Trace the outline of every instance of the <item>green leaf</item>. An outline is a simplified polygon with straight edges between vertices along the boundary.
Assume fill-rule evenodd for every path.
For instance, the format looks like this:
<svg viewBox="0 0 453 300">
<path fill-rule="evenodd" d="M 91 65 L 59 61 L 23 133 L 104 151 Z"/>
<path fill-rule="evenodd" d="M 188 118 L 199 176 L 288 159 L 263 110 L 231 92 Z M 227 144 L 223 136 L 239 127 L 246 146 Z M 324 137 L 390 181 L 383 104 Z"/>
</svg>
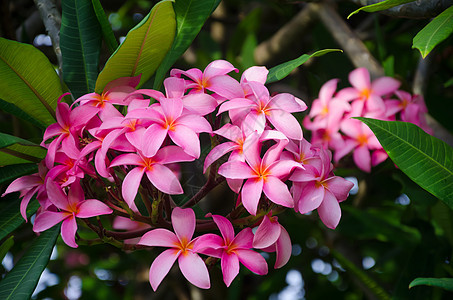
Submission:
<svg viewBox="0 0 453 300">
<path fill-rule="evenodd" d="M 2 212 L 0 215 L 0 241 L 26 221 L 23 218 L 20 213 L 20 205 L 21 199 L 17 198 L 11 201 L 6 207 L 2 207 Z M 27 207 L 27 218 L 30 218 L 37 210 L 39 206 L 39 202 L 34 198 L 32 198 Z M 12 196 L 6 199 L 12 199 Z"/>
<path fill-rule="evenodd" d="M 35 163 L 40 162 L 45 156 L 47 151 L 46 149 L 38 145 L 28 141 L 8 134 L 0 133 L 0 167 L 9 165 L 34 162 Z"/>
<path fill-rule="evenodd" d="M 431 52 L 434 47 L 445 39 L 452 34 L 453 30 L 453 6 L 451 6 L 445 10 L 424 27 L 413 39 L 413 44 L 412 48 L 417 48 L 420 52 L 423 58 L 424 58 Z"/>
<path fill-rule="evenodd" d="M 7 253 L 11 248 L 14 244 L 14 236 L 10 236 L 9 238 L 0 245 L 0 261 L 4 261 L 3 260 Z"/>
<path fill-rule="evenodd" d="M 141 80 L 139 86 L 148 80 L 154 73 L 171 47 L 174 38 L 176 25 L 175 17 L 175 13 L 172 6 L 171 0 L 163 0 L 156 4 L 148 15 L 136 26 L 130 30 L 123 42 L 112 55 L 107 62 L 103 70 L 100 74 L 96 82 L 96 92 L 101 93 L 106 85 L 113 80 L 122 77 L 133 77 L 141 74 Z"/>
<path fill-rule="evenodd" d="M 111 26 L 106 15 L 102 6 L 99 0 L 92 0 L 92 3 L 96 16 L 101 27 L 102 32 L 104 40 L 110 52 L 112 53 L 117 49 L 118 45 L 118 43 L 115 37 Z"/>
<path fill-rule="evenodd" d="M 446 290 L 453 291 L 453 278 L 416 278 L 410 283 L 409 288 L 411 288 L 415 286 L 424 285 L 425 285 L 442 288 Z"/>
<path fill-rule="evenodd" d="M 60 80 L 54 68 L 45 55 L 40 51 L 31 45 L 21 43 L 5 39 L 0 37 L 0 98 L 5 101 L 13 104 L 30 116 L 47 126 L 55 122 L 55 110 L 58 98 L 63 92 L 61 86 Z"/>
<path fill-rule="evenodd" d="M 0 282 L 0 299 L 8 300 L 19 299 L 29 299 L 33 292 L 43 271 L 47 265 L 60 230 L 60 225 L 57 225 L 52 228 L 42 233 L 33 243 L 30 248 L 14 267 Z"/>
<path fill-rule="evenodd" d="M 384 149 L 393 161 L 406 175 L 423 188 L 444 202 L 453 210 L 453 149 L 442 141 L 426 133 L 416 125 L 410 123 L 395 121 L 386 121 L 364 118 L 357 118 L 366 124 L 375 134 Z"/>
<path fill-rule="evenodd" d="M 176 19 L 176 35 L 174 41 L 170 50 L 167 54 L 156 72 L 156 77 L 154 81 L 154 87 L 155 89 L 159 88 L 167 72 L 175 62 L 187 49 L 198 34 L 206 20 L 219 4 L 220 0 L 175 0 L 174 7 Z"/>
<path fill-rule="evenodd" d="M 11 181 L 12 180 L 21 176 L 27 175 L 32 173 L 36 173 L 38 170 L 37 164 L 33 163 L 32 164 L 28 163 L 26 164 L 22 164 L 10 165 L 2 167 L 0 167 L 0 185 L 4 184 Z"/>
<path fill-rule="evenodd" d="M 36 126 L 42 129 L 44 129 L 47 127 L 44 123 L 39 120 L 32 117 L 21 109 L 12 103 L 0 99 L 0 110 L 1 110 L 17 117 L 23 120 L 27 121 Z"/>
<path fill-rule="evenodd" d="M 101 27 L 99 23 L 90 0 L 62 0 L 62 15 L 60 37 L 60 43 L 63 60 L 62 68 L 63 78 L 71 91 L 75 98 L 94 91 L 95 83 L 98 75 L 99 59 L 101 44 Z"/>
<path fill-rule="evenodd" d="M 267 79 L 266 84 L 281 80 L 291 73 L 290 72 L 304 63 L 312 57 L 316 57 L 321 56 L 327 53 L 334 52 L 344 52 L 339 49 L 323 49 L 325 50 L 320 50 L 310 55 L 304 53 L 302 56 L 274 67 L 270 69 Z"/>
<path fill-rule="evenodd" d="M 366 12 L 375 12 L 384 10 L 400 5 L 416 1 L 414 0 L 388 0 L 365 6 L 358 9 L 353 12 L 347 17 L 348 19 L 353 15 L 357 13 L 362 10 Z"/>
</svg>

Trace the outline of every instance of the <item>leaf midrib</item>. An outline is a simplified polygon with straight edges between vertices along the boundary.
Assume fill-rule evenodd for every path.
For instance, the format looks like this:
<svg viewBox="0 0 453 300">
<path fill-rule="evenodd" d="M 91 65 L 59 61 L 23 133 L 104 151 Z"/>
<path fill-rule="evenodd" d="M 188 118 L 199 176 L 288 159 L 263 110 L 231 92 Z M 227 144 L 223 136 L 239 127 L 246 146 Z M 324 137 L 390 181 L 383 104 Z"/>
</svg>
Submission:
<svg viewBox="0 0 453 300">
<path fill-rule="evenodd" d="M 444 22 L 443 22 L 440 24 L 439 25 L 431 35 L 428 40 L 425 46 L 424 52 L 427 53 L 425 52 L 429 51 L 428 49 L 432 39 L 437 32 L 439 31 L 442 26 L 452 18 L 453 18 L 453 15 L 449 15 L 451 16 L 447 16 L 447 17 Z"/>
</svg>

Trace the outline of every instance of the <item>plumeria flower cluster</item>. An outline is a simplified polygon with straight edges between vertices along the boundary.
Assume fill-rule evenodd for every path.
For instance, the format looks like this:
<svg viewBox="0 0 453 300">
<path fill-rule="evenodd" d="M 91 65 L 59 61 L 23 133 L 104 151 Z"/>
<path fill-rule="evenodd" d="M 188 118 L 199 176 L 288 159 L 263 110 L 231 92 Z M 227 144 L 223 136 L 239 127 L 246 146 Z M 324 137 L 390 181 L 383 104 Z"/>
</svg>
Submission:
<svg viewBox="0 0 453 300">
<path fill-rule="evenodd" d="M 386 160 L 388 156 L 370 129 L 364 124 L 352 117 L 365 117 L 389 121 L 399 120 L 416 124 L 428 133 L 432 133 L 426 122 L 425 117 L 427 110 L 423 97 L 419 95 L 414 95 L 398 89 L 400 85 L 399 81 L 390 77 L 380 77 L 371 82 L 369 71 L 364 68 L 359 68 L 352 71 L 349 75 L 349 81 L 352 87 L 347 87 L 337 91 L 338 79 L 332 79 L 325 83 L 320 90 L 319 97 L 315 100 L 309 113 L 303 120 L 304 127 L 312 131 L 312 144 L 323 148 L 332 150 L 336 162 L 352 152 L 353 159 L 357 167 L 366 172 L 370 172 L 372 167 L 377 165 Z"/>
<path fill-rule="evenodd" d="M 287 208 L 302 214 L 317 210 L 321 220 L 328 228 L 334 229 L 340 221 L 341 211 L 339 203 L 345 200 L 354 184 L 333 174 L 332 153 L 323 147 L 315 147 L 303 138 L 301 125 L 293 114 L 304 111 L 307 107 L 303 101 L 288 93 L 271 95 L 265 85 L 268 71 L 265 67 L 251 67 L 243 73 L 239 81 L 227 74 L 239 71 L 227 61 L 217 60 L 208 65 L 205 70 L 191 69 L 186 71 L 174 69 L 164 81 L 165 92 L 149 89 L 136 89 L 141 77 L 120 78 L 109 83 L 101 94 L 93 93 L 82 96 L 70 106 L 63 101 L 64 94 L 58 101 L 56 115 L 57 122 L 45 130 L 42 146 L 47 148 L 47 155 L 39 167 L 39 173 L 22 177 L 11 183 L 5 193 L 20 192 L 22 197 L 21 213 L 26 220 L 26 207 L 34 195 L 41 204 L 33 225 L 34 232 L 41 232 L 61 222 L 62 240 L 72 248 L 85 241 L 77 232 L 79 224 L 96 232 L 101 240 L 128 250 L 140 248 L 161 247 L 167 248 L 152 262 L 149 279 L 152 287 L 155 291 L 177 259 L 180 270 L 190 283 L 201 288 L 210 288 L 209 267 L 220 261 L 224 282 L 228 287 L 238 274 L 241 264 L 256 274 L 265 275 L 268 271 L 267 262 L 259 252 L 276 252 L 274 268 L 280 268 L 289 261 L 292 246 L 289 234 L 276 216 Z M 224 181 L 235 194 L 233 211 L 224 216 L 205 211 L 197 220 L 194 206 Z M 177 205 L 172 196 L 185 193 L 181 177 L 184 165 L 203 158 L 203 172 L 207 174 L 207 181 L 194 196 L 184 203 Z M 200 134 L 212 140 L 208 155 L 203 154 Z M 114 218 L 112 228 L 104 228 L 102 218 Z M 331 122 L 319 119 L 312 124 Z M 349 104 L 343 102 L 344 110 L 349 109 Z M 243 229 L 235 233 L 235 227 Z M 91 217 L 98 217 L 93 223 Z"/>
</svg>

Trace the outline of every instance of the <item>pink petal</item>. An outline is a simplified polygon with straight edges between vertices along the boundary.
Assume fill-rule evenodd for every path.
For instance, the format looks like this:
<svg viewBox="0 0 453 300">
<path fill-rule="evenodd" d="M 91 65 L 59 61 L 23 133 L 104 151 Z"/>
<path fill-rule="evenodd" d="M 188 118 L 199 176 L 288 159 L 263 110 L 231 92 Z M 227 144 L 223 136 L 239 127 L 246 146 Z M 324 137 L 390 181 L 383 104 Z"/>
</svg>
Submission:
<svg viewBox="0 0 453 300">
<path fill-rule="evenodd" d="M 184 75 L 188 77 L 194 81 L 197 82 L 202 80 L 203 74 L 201 70 L 194 68 L 185 71 L 178 69 L 173 69 L 170 71 L 170 75 L 179 77 L 182 75 Z"/>
<path fill-rule="evenodd" d="M 153 158 L 156 162 L 158 162 L 162 164 L 167 164 L 179 162 L 184 162 L 193 161 L 195 157 L 188 155 L 185 151 L 184 153 L 183 149 L 177 146 L 171 145 L 172 146 L 167 146 L 160 149 Z"/>
<path fill-rule="evenodd" d="M 341 177 L 337 176 L 333 176 L 323 182 L 327 185 L 327 188 L 340 202 L 346 199 L 348 196 L 349 191 L 351 190 L 354 185 L 353 183 Z"/>
<path fill-rule="evenodd" d="M 238 257 L 240 262 L 247 268 L 254 273 L 260 275 L 266 275 L 268 271 L 268 267 L 266 262 L 264 258 L 258 253 L 252 250 L 236 250 L 236 253 Z"/>
<path fill-rule="evenodd" d="M 185 88 L 185 80 L 180 78 L 173 77 L 169 77 L 164 80 L 164 85 L 167 97 L 170 98 L 181 98 L 184 96 Z"/>
<path fill-rule="evenodd" d="M 146 157 L 150 157 L 154 156 L 163 143 L 168 132 L 168 128 L 164 128 L 159 124 L 153 124 L 148 127 L 144 133 L 142 137 L 142 146 L 140 150 Z"/>
<path fill-rule="evenodd" d="M 154 247 L 152 246 L 163 247 L 175 247 L 180 244 L 180 243 L 176 235 L 172 232 L 166 229 L 160 228 L 152 230 L 151 230 L 144 234 L 141 238 L 138 244 L 143 245 L 149 246 Z"/>
<path fill-rule="evenodd" d="M 234 71 L 238 72 L 238 69 L 237 69 L 229 62 L 225 60 L 215 60 L 210 63 L 205 69 L 203 73 L 204 77 L 209 78 L 216 76 L 223 75 L 224 75 L 232 71 Z"/>
<path fill-rule="evenodd" d="M 146 170 L 142 167 L 137 167 L 129 171 L 129 172 L 125 177 L 122 186 L 122 195 L 124 199 L 131 209 L 136 209 L 136 206 L 134 201 L 142 178 L 145 171 Z"/>
<path fill-rule="evenodd" d="M 182 125 L 177 125 L 174 129 L 168 132 L 170 137 L 176 145 L 180 146 L 185 152 L 195 158 L 199 158 L 200 154 L 200 144 L 199 139 L 197 135 L 193 130 L 186 126 Z"/>
<path fill-rule="evenodd" d="M 328 228 L 335 229 L 339 222 L 341 217 L 341 211 L 340 206 L 337 200 L 334 195 L 330 192 L 326 190 L 324 198 L 321 204 L 318 208 L 318 213 L 322 221 Z"/>
<path fill-rule="evenodd" d="M 29 189 L 40 184 L 42 184 L 42 178 L 37 174 L 32 174 L 34 175 L 29 175 L 17 178 L 10 184 L 6 190 L 2 195 L 2 197 L 10 193 Z"/>
<path fill-rule="evenodd" d="M 189 94 L 183 98 L 184 107 L 193 113 L 195 113 L 203 116 L 210 113 L 214 111 L 217 106 L 217 101 L 211 96 L 207 94 Z"/>
<path fill-rule="evenodd" d="M 182 99 L 178 98 L 172 98 L 170 99 L 166 98 L 162 98 L 160 101 L 161 107 L 166 119 L 174 120 L 178 118 L 181 114 L 183 110 L 183 104 Z"/>
<path fill-rule="evenodd" d="M 241 97 L 245 96 L 243 90 L 238 81 L 227 75 L 221 75 L 209 79 L 206 88 L 207 89 L 219 95 L 228 99 L 232 99 Z"/>
<path fill-rule="evenodd" d="M 208 167 L 214 162 L 227 153 L 233 150 L 239 146 L 235 143 L 231 142 L 227 142 L 220 144 L 213 148 L 206 157 L 204 163 L 203 173 L 205 173 Z"/>
<path fill-rule="evenodd" d="M 303 111 L 307 109 L 307 107 L 303 101 L 298 102 L 294 96 L 288 93 L 281 93 L 271 98 L 268 105 L 274 109 L 277 109 L 285 111 L 291 113 L 299 112 Z"/>
<path fill-rule="evenodd" d="M 75 248 L 79 247 L 78 246 L 75 241 L 75 236 L 77 229 L 77 225 L 75 217 L 72 214 L 71 216 L 67 218 L 62 222 L 61 231 L 61 236 L 64 242 L 69 246 Z"/>
<path fill-rule="evenodd" d="M 188 208 L 184 209 L 177 207 L 173 209 L 171 217 L 173 227 L 176 234 L 179 240 L 182 241 L 184 238 L 187 242 L 191 240 L 195 230 L 195 223 L 196 221 L 195 214 L 192 209 Z"/>
<path fill-rule="evenodd" d="M 258 134 L 262 134 L 266 126 L 266 116 L 263 112 L 259 112 L 255 110 L 251 110 L 242 121 L 242 127 L 244 132 L 247 136 L 251 133 L 249 132 L 257 131 Z"/>
<path fill-rule="evenodd" d="M 229 254 L 226 252 L 224 252 L 221 259 L 221 266 L 224 283 L 225 283 L 227 287 L 229 287 L 231 283 L 238 274 L 240 269 L 239 260 L 236 254 L 233 253 Z"/>
<path fill-rule="evenodd" d="M 206 254 L 205 250 L 208 249 L 218 249 L 224 246 L 224 239 L 221 237 L 215 234 L 205 234 L 199 237 L 195 240 L 192 251 L 199 253 Z M 234 232 L 233 230 L 233 234 L 234 236 Z"/>
<path fill-rule="evenodd" d="M 281 229 L 280 224 L 276 221 L 271 221 L 267 215 L 265 215 L 261 223 L 255 233 L 253 240 L 253 248 L 262 249 L 270 246 L 276 242 L 280 235 Z"/>
<path fill-rule="evenodd" d="M 205 263 L 197 254 L 190 251 L 186 251 L 181 254 L 178 259 L 179 267 L 184 276 L 189 282 L 198 287 L 204 289 L 210 289 L 210 283 L 209 274 Z"/>
<path fill-rule="evenodd" d="M 64 193 L 62 189 L 58 184 L 51 180 L 47 180 L 46 186 L 46 190 L 48 195 L 48 199 L 57 207 L 60 209 L 68 211 L 72 210 L 71 209 L 67 197 Z"/>
<path fill-rule="evenodd" d="M 319 98 L 323 103 L 327 103 L 327 101 L 331 100 L 336 90 L 339 79 L 332 79 L 324 83 L 319 92 Z"/>
<path fill-rule="evenodd" d="M 260 135 L 256 132 L 254 132 L 248 136 L 245 140 L 243 144 L 243 152 L 246 160 L 250 166 L 250 167 L 256 171 L 258 171 L 259 167 L 261 166 L 260 147 L 259 139 Z"/>
<path fill-rule="evenodd" d="M 305 182 L 314 181 L 318 179 L 318 175 L 315 174 L 312 170 L 312 168 L 308 168 L 308 167 L 305 169 L 301 169 L 299 168 L 294 171 L 290 178 L 291 181 L 300 182 Z"/>
<path fill-rule="evenodd" d="M 256 81 L 260 83 L 265 84 L 266 80 L 267 80 L 267 76 L 269 72 L 266 67 L 258 66 L 252 66 L 243 72 L 241 78 L 241 82 L 246 81 L 246 82 L 251 81 Z"/>
<path fill-rule="evenodd" d="M 264 181 L 263 190 L 265 195 L 273 202 L 280 205 L 291 208 L 294 207 L 294 201 L 289 191 L 287 186 L 281 180 L 276 177 L 272 176 L 268 176 Z"/>
<path fill-rule="evenodd" d="M 347 87 L 339 91 L 336 96 L 337 99 L 340 99 L 344 101 L 349 101 L 354 100 L 360 98 L 360 92 L 355 88 L 351 87 Z"/>
<path fill-rule="evenodd" d="M 323 186 L 317 187 L 314 182 L 309 182 L 305 187 L 302 193 L 301 197 L 298 201 L 298 209 L 300 213 L 304 214 L 312 211 L 320 206 L 323 200 L 325 194 L 325 190 Z"/>
<path fill-rule="evenodd" d="M 230 161 L 223 164 L 219 167 L 218 173 L 223 176 L 227 178 L 236 179 L 245 179 L 253 177 L 256 177 L 256 175 L 247 163 L 239 161 Z"/>
<path fill-rule="evenodd" d="M 289 260 L 291 256 L 292 250 L 292 246 L 289 234 L 288 233 L 283 226 L 279 225 L 281 226 L 281 233 L 279 239 L 277 240 L 276 247 L 276 261 L 274 267 L 276 269 L 283 267 Z"/>
<path fill-rule="evenodd" d="M 167 167 L 161 164 L 155 163 L 149 168 L 151 169 L 146 170 L 146 174 L 151 183 L 158 189 L 163 192 L 169 194 L 182 194 L 183 190 L 176 175 Z"/>
<path fill-rule="evenodd" d="M 361 146 L 357 148 L 356 148 L 353 153 L 353 159 L 358 168 L 366 172 L 371 172 L 371 157 L 369 149 L 365 146 Z"/>
<path fill-rule="evenodd" d="M 217 115 L 219 115 L 224 112 L 229 110 L 238 109 L 246 109 L 254 106 L 255 104 L 254 102 L 248 99 L 244 98 L 237 98 L 230 100 L 220 105 Z"/>
<path fill-rule="evenodd" d="M 237 141 L 243 137 L 241 129 L 238 126 L 227 123 L 223 127 L 213 132 L 216 134 L 224 137 L 232 141 Z"/>
<path fill-rule="evenodd" d="M 372 90 L 374 94 L 381 96 L 389 94 L 394 92 L 398 89 L 401 84 L 399 81 L 393 78 L 389 77 L 380 77 L 373 81 L 371 85 Z"/>
<path fill-rule="evenodd" d="M 195 133 L 199 133 L 204 132 L 211 133 L 212 129 L 210 123 L 203 117 L 199 115 L 193 114 L 182 115 L 178 120 L 178 124 L 184 125 L 189 128 L 193 130 Z"/>
<path fill-rule="evenodd" d="M 280 160 L 270 166 L 269 167 L 268 171 L 274 176 L 280 178 L 282 178 L 290 174 L 292 170 L 296 168 L 301 169 L 303 168 L 301 164 L 293 160 Z"/>
<path fill-rule="evenodd" d="M 295 117 L 291 114 L 283 110 L 277 109 L 273 109 L 268 112 L 268 119 L 275 128 L 285 134 L 289 138 L 297 140 L 301 140 L 303 136 L 302 129 L 299 123 Z"/>
<path fill-rule="evenodd" d="M 222 216 L 218 215 L 212 215 L 212 217 L 214 221 L 218 227 L 221 233 L 224 240 L 225 240 L 225 244 L 229 244 L 234 238 L 234 229 L 230 221 L 226 218 Z"/>
<path fill-rule="evenodd" d="M 387 159 L 388 158 L 388 154 L 383 150 L 377 149 L 379 150 L 373 151 L 373 152 L 371 156 L 371 160 L 372 166 L 375 166 L 381 163 Z"/>
<path fill-rule="evenodd" d="M 244 185 L 241 192 L 241 196 L 243 205 L 246 209 L 251 215 L 256 215 L 258 205 L 263 189 L 263 185 L 264 183 L 262 179 L 256 179 L 252 178 L 247 180 Z"/>
<path fill-rule="evenodd" d="M 78 212 L 76 216 L 79 218 L 87 218 L 101 215 L 110 214 L 114 211 L 105 204 L 98 200 L 93 199 L 89 199 L 80 203 L 78 207 Z"/>
<path fill-rule="evenodd" d="M 138 155 L 134 153 L 127 153 L 118 156 L 111 162 L 110 167 L 113 167 L 123 165 L 134 165 L 143 166 L 144 164 L 143 159 Z"/>
<path fill-rule="evenodd" d="M 149 275 L 149 280 L 152 287 L 155 292 L 164 278 L 168 273 L 176 260 L 180 254 L 180 251 L 173 249 L 168 249 L 161 253 L 153 262 L 150 268 Z"/>
<path fill-rule="evenodd" d="M 252 230 L 249 226 L 239 232 L 233 240 L 232 243 L 235 247 L 237 249 L 249 249 L 253 247 L 253 239 L 254 235 Z"/>
<path fill-rule="evenodd" d="M 72 216 L 73 215 L 69 213 L 61 212 L 43 211 L 36 216 L 33 227 L 33 231 L 36 232 L 41 232 L 46 230 L 50 228 L 59 223 L 65 219 L 70 216 Z"/>
<path fill-rule="evenodd" d="M 359 90 L 369 89 L 371 85 L 370 82 L 370 75 L 367 69 L 365 68 L 358 68 L 349 73 L 349 80 L 352 86 Z"/>
</svg>

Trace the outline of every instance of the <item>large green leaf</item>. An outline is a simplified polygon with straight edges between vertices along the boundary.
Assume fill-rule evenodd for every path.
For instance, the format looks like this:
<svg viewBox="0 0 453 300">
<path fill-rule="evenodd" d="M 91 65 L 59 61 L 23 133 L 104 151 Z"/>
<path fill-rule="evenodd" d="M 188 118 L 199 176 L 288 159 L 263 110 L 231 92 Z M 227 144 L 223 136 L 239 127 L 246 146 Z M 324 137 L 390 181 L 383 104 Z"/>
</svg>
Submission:
<svg viewBox="0 0 453 300">
<path fill-rule="evenodd" d="M 154 82 L 154 88 L 159 88 L 163 80 L 166 73 L 179 57 L 185 52 L 197 35 L 205 22 L 214 9 L 218 6 L 220 0 L 175 0 L 174 7 L 176 18 L 176 35 L 174 41 L 170 50 L 167 54 L 156 72 L 156 76 Z"/>
<path fill-rule="evenodd" d="M 38 145 L 28 141 L 8 134 L 0 133 L 0 167 L 10 165 L 17 164 L 34 162 L 36 163 L 41 161 L 45 157 L 46 153 L 46 149 Z"/>
<path fill-rule="evenodd" d="M 35 126 L 44 129 L 47 127 L 43 122 L 30 116 L 30 115 L 26 113 L 21 109 L 12 103 L 0 99 L 0 110 L 1 110 L 17 117 L 21 119 L 29 122 Z"/>
<path fill-rule="evenodd" d="M 0 282 L 0 299 L 9 300 L 17 299 L 20 300 L 30 298 L 35 288 L 42 273 L 47 265 L 60 230 L 60 225 L 57 225 L 52 228 L 42 233 L 33 243 L 30 248 L 14 267 Z"/>
<path fill-rule="evenodd" d="M 101 27 L 99 23 L 90 0 L 62 0 L 62 16 L 60 36 L 60 44 L 63 60 L 62 68 L 63 78 L 74 96 L 76 98 L 88 93 L 93 92 L 98 74 L 99 57 L 101 46 Z"/>
<path fill-rule="evenodd" d="M 453 278 L 416 278 L 410 283 L 409 288 L 416 286 L 422 285 L 426 285 L 435 287 L 439 287 L 450 291 L 453 291 Z"/>
<path fill-rule="evenodd" d="M 309 59 L 313 57 L 321 56 L 327 53 L 340 51 L 341 52 L 343 51 L 339 49 L 323 49 L 325 50 L 320 50 L 310 55 L 304 54 L 297 58 L 279 65 L 274 67 L 270 69 L 267 79 L 266 84 L 281 80 L 291 73 L 290 72 L 304 63 Z"/>
<path fill-rule="evenodd" d="M 63 93 L 62 90 L 60 80 L 54 68 L 44 54 L 33 46 L 5 39 L 0 37 L 0 98 L 5 101 L 13 104 L 29 115 L 47 126 L 55 122 L 55 110 L 58 97 Z"/>
<path fill-rule="evenodd" d="M 393 161 L 406 175 L 423 188 L 444 202 L 453 210 L 453 149 L 442 141 L 426 133 L 416 125 L 410 123 L 395 121 L 386 121 L 364 118 L 357 118 L 366 124 L 375 134 L 384 149 Z"/>
<path fill-rule="evenodd" d="M 99 23 L 101 26 L 101 28 L 104 40 L 110 52 L 112 53 L 117 49 L 118 45 L 118 43 L 115 37 L 111 26 L 105 13 L 99 0 L 92 0 L 92 4 Z"/>
<path fill-rule="evenodd" d="M 25 163 L 27 164 L 22 164 L 10 165 L 2 167 L 0 167 L 0 185 L 9 182 L 18 177 L 37 172 L 38 168 L 37 164 L 33 163 Z"/>
<path fill-rule="evenodd" d="M 453 5 L 444 11 L 435 18 L 427 25 L 415 36 L 413 40 L 413 44 L 412 48 L 417 48 L 420 52 L 423 58 L 427 56 L 435 46 L 444 40 L 453 33 Z"/>
<path fill-rule="evenodd" d="M 353 15 L 357 13 L 362 10 L 366 12 L 375 12 L 384 10 L 400 5 L 416 1 L 414 0 L 388 0 L 384 1 L 369 5 L 362 7 L 358 9 L 353 12 L 347 17 L 348 19 Z"/>
<path fill-rule="evenodd" d="M 5 196 L 8 201 L 12 201 L 9 204 L 2 208 L 2 212 L 0 215 L 0 241 L 26 221 L 24 219 L 20 213 L 20 205 L 21 199 L 17 198 L 14 199 L 15 195 L 10 195 Z M 34 198 L 33 198 L 27 207 L 27 218 L 30 218 L 37 210 L 39 206 L 39 202 Z"/>
<path fill-rule="evenodd" d="M 162 61 L 169 50 L 174 39 L 176 27 L 175 14 L 171 0 L 163 0 L 156 4 L 148 15 L 136 26 L 130 30 L 122 44 L 117 49 L 109 59 L 97 80 L 95 89 L 97 93 L 101 93 L 106 85 L 111 81 L 121 77 L 133 77 L 141 74 L 141 80 L 139 86 L 148 80 L 154 73 Z"/>
<path fill-rule="evenodd" d="M 14 244 L 14 236 L 10 236 L 9 238 L 0 245 L 0 261 L 4 261 L 3 260 L 7 253 L 12 247 Z"/>
</svg>

